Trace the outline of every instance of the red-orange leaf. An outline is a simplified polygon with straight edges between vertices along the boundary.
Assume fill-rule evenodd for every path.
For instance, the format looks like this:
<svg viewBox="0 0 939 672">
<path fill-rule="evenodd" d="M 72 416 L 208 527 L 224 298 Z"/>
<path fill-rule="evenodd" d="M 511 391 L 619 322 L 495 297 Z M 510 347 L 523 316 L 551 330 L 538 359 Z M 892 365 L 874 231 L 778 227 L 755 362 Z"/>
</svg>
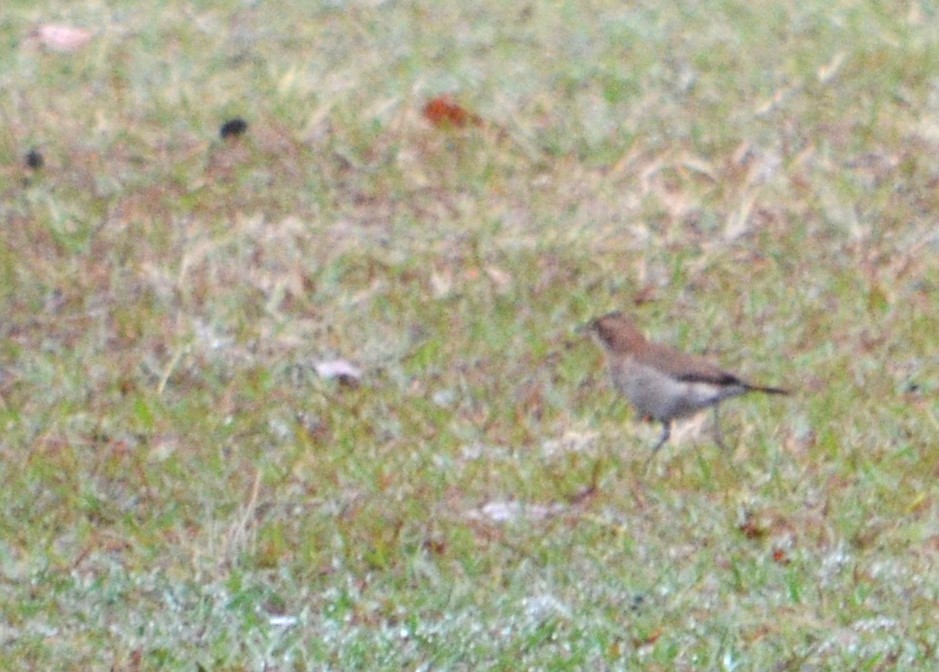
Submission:
<svg viewBox="0 0 939 672">
<path fill-rule="evenodd" d="M 479 116 L 469 111 L 448 95 L 441 95 L 430 100 L 423 106 L 423 115 L 431 124 L 438 128 L 445 127 L 462 128 L 470 125 L 479 126 L 483 123 Z"/>
<path fill-rule="evenodd" d="M 785 550 L 777 547 L 773 549 L 773 560 L 777 563 L 783 565 L 787 565 L 790 563 L 790 559 L 788 555 Z"/>
</svg>

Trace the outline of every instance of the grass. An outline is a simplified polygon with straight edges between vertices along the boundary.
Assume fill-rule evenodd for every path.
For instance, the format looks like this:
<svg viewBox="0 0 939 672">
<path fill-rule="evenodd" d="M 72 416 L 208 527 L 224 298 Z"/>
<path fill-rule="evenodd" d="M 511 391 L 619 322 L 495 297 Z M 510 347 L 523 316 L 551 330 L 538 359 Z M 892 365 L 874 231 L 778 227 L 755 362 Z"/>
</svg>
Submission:
<svg viewBox="0 0 939 672">
<path fill-rule="evenodd" d="M 866 669 L 933 669 L 937 655 L 935 554 L 939 538 L 936 183 L 938 34 L 934 8 L 927 3 L 623 4 L 600 1 L 543 5 L 397 3 L 185 5 L 11 3 L 0 20 L 0 115 L 0 297 L 4 318 L 0 324 L 0 656 L 8 669 Z M 713 446 L 706 422 L 679 428 L 648 474 L 642 468 L 659 429 L 640 423 L 607 387 L 599 351 L 574 328 L 616 307 L 632 312 L 651 336 L 716 359 L 756 381 L 796 389 L 792 400 L 747 398 L 727 405 L 722 415 L 731 452 Z M 94 39 L 75 53 L 50 53 L 29 32 L 48 20 L 89 28 Z M 438 129 L 421 114 L 426 100 L 450 94 L 482 124 Z M 322 378 L 315 365 L 338 359 L 362 369 L 358 382 Z M 217 129 L 235 115 L 250 123 L 245 137 L 222 141 Z M 32 147 L 45 159 L 38 170 L 24 163 Z"/>
</svg>

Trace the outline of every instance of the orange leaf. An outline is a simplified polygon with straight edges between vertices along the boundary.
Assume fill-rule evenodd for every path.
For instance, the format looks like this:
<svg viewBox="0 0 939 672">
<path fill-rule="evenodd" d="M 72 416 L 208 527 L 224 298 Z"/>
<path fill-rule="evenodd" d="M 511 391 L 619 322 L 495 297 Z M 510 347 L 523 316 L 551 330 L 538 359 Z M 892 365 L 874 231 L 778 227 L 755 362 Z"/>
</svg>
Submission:
<svg viewBox="0 0 939 672">
<path fill-rule="evenodd" d="M 423 115 L 432 125 L 438 128 L 445 127 L 462 128 L 470 125 L 479 126 L 483 123 L 479 116 L 467 110 L 448 95 L 441 95 L 430 100 L 423 106 Z"/>
</svg>

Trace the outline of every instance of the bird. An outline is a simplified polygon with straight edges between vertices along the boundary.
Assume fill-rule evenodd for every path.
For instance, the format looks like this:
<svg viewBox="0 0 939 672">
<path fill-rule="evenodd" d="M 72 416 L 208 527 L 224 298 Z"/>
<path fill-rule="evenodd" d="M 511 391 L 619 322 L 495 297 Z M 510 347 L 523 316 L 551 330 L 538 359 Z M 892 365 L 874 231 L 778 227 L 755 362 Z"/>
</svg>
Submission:
<svg viewBox="0 0 939 672">
<path fill-rule="evenodd" d="M 663 344 L 649 341 L 638 328 L 632 319 L 618 310 L 592 320 L 585 326 L 597 339 L 605 350 L 611 382 L 616 390 L 628 399 L 640 414 L 662 424 L 662 434 L 652 449 L 651 459 L 669 441 L 672 422 L 676 419 L 690 416 L 708 407 L 714 408 L 715 438 L 719 447 L 724 448 L 718 413 L 719 404 L 726 399 L 754 392 L 776 395 L 788 395 L 789 391 L 781 388 L 752 384 L 725 370 L 703 357 L 682 352 Z"/>
</svg>

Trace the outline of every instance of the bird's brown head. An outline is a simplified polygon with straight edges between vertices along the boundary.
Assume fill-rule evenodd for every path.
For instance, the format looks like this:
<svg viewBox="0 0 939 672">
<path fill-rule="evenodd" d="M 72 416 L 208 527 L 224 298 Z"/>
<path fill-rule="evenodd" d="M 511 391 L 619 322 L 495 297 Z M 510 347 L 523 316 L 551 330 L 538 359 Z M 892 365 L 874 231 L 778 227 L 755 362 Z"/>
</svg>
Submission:
<svg viewBox="0 0 939 672">
<path fill-rule="evenodd" d="M 600 342 L 608 352 L 625 354 L 637 351 L 646 344 L 646 339 L 634 324 L 632 320 L 620 312 L 616 311 L 597 318 L 589 323 L 588 329 L 595 334 Z"/>
</svg>

